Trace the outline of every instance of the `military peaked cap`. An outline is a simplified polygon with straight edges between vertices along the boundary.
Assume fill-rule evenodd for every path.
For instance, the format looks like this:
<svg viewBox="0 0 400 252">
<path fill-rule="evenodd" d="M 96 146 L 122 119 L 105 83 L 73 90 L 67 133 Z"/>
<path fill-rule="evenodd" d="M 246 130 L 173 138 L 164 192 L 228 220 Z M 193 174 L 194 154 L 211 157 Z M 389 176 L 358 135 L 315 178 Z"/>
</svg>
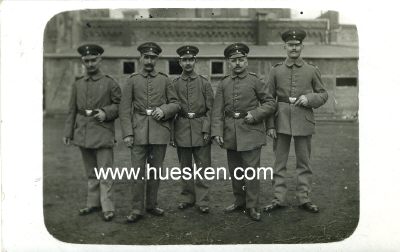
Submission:
<svg viewBox="0 0 400 252">
<path fill-rule="evenodd" d="M 249 52 L 249 47 L 246 45 L 242 43 L 235 43 L 226 47 L 224 51 L 224 56 L 227 58 L 234 58 L 246 56 Z"/>
</svg>

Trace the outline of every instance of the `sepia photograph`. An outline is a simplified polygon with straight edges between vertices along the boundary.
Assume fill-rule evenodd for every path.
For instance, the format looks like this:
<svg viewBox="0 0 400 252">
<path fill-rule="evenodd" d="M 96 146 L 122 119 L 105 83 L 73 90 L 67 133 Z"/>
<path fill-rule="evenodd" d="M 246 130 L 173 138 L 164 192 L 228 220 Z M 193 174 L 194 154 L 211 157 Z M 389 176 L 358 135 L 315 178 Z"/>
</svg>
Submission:
<svg viewBox="0 0 400 252">
<path fill-rule="evenodd" d="M 339 11 L 316 9 L 310 12 L 287 8 L 168 8 L 150 9 L 82 9 L 58 13 L 47 22 L 43 37 L 43 215 L 46 229 L 57 240 L 72 244 L 159 245 L 285 244 L 331 243 L 341 241 L 351 236 L 358 226 L 360 212 L 359 139 L 359 46 L 357 26 L 346 21 Z"/>
</svg>

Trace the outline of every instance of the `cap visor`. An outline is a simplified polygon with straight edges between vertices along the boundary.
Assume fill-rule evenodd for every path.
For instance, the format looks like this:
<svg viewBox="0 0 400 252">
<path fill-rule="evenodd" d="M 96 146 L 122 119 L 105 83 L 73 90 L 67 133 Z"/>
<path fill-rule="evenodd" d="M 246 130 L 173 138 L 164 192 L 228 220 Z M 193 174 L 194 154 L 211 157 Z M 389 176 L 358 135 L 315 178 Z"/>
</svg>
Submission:
<svg viewBox="0 0 400 252">
<path fill-rule="evenodd" d="M 181 56 L 179 57 L 181 58 L 192 58 L 196 57 L 192 54 L 185 54 Z"/>
<path fill-rule="evenodd" d="M 299 40 L 289 40 L 285 42 L 288 44 L 299 44 L 302 42 Z"/>
<path fill-rule="evenodd" d="M 156 53 L 152 51 L 147 51 L 149 52 L 144 52 L 143 55 L 149 55 L 158 56 L 158 54 L 156 54 Z"/>
<path fill-rule="evenodd" d="M 236 53 L 231 55 L 230 54 L 229 59 L 238 58 L 239 58 L 247 56 L 241 53 Z"/>
<path fill-rule="evenodd" d="M 82 56 L 82 59 L 94 59 L 100 56 L 101 55 L 94 55 L 90 54 L 88 55 Z"/>
</svg>

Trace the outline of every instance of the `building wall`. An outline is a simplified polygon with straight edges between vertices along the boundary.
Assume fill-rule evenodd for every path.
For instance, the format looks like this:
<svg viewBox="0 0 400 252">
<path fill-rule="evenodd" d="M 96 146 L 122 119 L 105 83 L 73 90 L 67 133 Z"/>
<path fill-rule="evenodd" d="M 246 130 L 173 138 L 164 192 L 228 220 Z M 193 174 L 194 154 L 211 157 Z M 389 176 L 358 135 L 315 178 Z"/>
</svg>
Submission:
<svg viewBox="0 0 400 252">
<path fill-rule="evenodd" d="M 44 92 L 43 96 L 44 108 L 46 112 L 53 113 L 65 113 L 67 109 L 68 102 L 70 97 L 71 86 L 77 76 L 81 75 L 83 71 L 80 59 L 78 58 L 50 58 L 52 59 L 45 58 L 44 62 L 43 71 L 44 76 L 43 86 Z"/>
<path fill-rule="evenodd" d="M 152 18 L 249 18 L 256 19 L 259 12 L 267 13 L 271 18 L 290 18 L 290 9 L 266 8 L 215 8 L 193 9 L 171 8 L 166 9 L 162 9 L 149 9 L 149 13 Z"/>
<path fill-rule="evenodd" d="M 84 11 L 73 11 L 61 13 L 55 16 L 48 22 L 44 38 L 46 52 L 61 52 L 65 49 L 71 49 L 84 42 L 95 42 L 111 46 L 130 46 L 142 41 L 157 41 L 161 43 L 173 43 L 179 41 L 184 41 L 188 43 L 227 43 L 240 41 L 245 43 L 263 45 L 281 43 L 281 32 L 291 27 L 303 28 L 307 34 L 307 43 L 317 44 L 336 43 L 357 43 L 357 36 L 355 26 L 339 26 L 339 28 L 330 29 L 328 19 L 302 20 L 294 20 L 286 18 L 285 9 L 280 12 L 268 12 L 269 9 L 221 9 L 221 11 L 239 11 L 248 10 L 248 15 L 232 15 L 222 18 L 212 18 L 208 17 L 183 19 L 187 16 L 174 18 L 149 18 L 135 19 L 131 18 L 121 19 L 108 18 L 103 15 L 95 15 L 93 10 L 91 15 Z M 188 9 L 188 11 L 204 13 L 208 9 Z M 186 13 L 188 16 L 201 14 Z"/>
<path fill-rule="evenodd" d="M 257 32 L 257 44 L 262 45 L 282 43 L 281 34 L 286 30 L 290 28 L 301 28 L 305 30 L 307 35 L 307 39 L 304 43 L 311 44 L 325 44 L 329 43 L 328 32 L 328 24 L 327 20 L 320 19 L 318 20 L 301 20 L 279 19 L 271 19 L 266 15 L 260 14 L 257 24 L 258 29 Z"/>
<path fill-rule="evenodd" d="M 331 28 L 337 28 L 339 25 L 339 12 L 335 11 L 327 11 L 318 17 L 317 19 L 327 19 L 329 20 L 329 24 Z"/>
<path fill-rule="evenodd" d="M 347 45 L 354 46 L 358 46 L 358 36 L 357 27 L 353 25 L 340 25 L 337 29 L 333 29 L 330 33 L 332 44 Z"/>
<path fill-rule="evenodd" d="M 187 43 L 226 43 L 240 41 L 251 44 L 256 44 L 257 30 L 256 22 L 250 19 L 232 20 L 226 20 L 202 19 L 190 21 L 184 21 L 177 19 L 151 19 L 146 21 L 136 20 L 89 19 L 83 19 L 79 27 L 81 40 L 116 46 L 128 46 L 145 41 L 156 41 L 160 43 L 171 43 L 179 41 L 184 41 Z"/>
<path fill-rule="evenodd" d="M 47 24 L 44 36 L 44 106 L 47 112 L 54 113 L 65 112 L 68 103 L 70 87 L 76 77 L 83 73 L 79 57 L 68 56 L 61 52 L 72 53 L 81 43 L 92 42 L 99 43 L 106 47 L 125 47 L 132 46 L 144 41 L 156 41 L 163 44 L 175 44 L 179 42 L 203 44 L 225 44 L 238 41 L 253 45 L 263 45 L 281 43 L 281 32 L 291 27 L 299 27 L 305 29 L 307 36 L 305 43 L 314 44 L 342 44 L 354 46 L 358 45 L 357 28 L 353 25 L 339 25 L 337 12 L 329 12 L 314 20 L 291 20 L 289 9 L 171 9 L 167 10 L 153 9 L 148 12 L 151 17 L 136 18 L 137 14 L 132 12 L 129 18 L 119 19 L 109 18 L 109 10 L 86 10 L 63 12 L 53 17 Z M 328 103 L 317 111 L 319 114 L 352 116 L 358 112 L 358 79 L 357 59 L 334 59 L 324 58 L 323 52 L 319 59 L 306 59 L 314 62 L 320 68 L 330 96 Z M 109 73 L 123 86 L 127 75 L 123 73 L 123 64 L 125 60 L 135 61 L 138 69 L 138 60 L 128 57 L 104 58 L 103 63 L 104 72 Z M 262 78 L 268 78 L 268 74 L 272 66 L 283 59 L 279 58 L 249 58 L 249 70 L 256 73 Z M 211 62 L 220 59 L 200 58 L 197 64 L 198 73 L 208 76 L 212 83 L 214 89 L 223 75 L 211 75 Z M 168 59 L 162 57 L 157 65 L 157 70 L 168 73 Z M 337 78 L 350 78 L 356 85 L 344 85 L 337 87 Z M 225 74 L 229 71 L 228 67 L 225 63 L 224 68 Z"/>
<path fill-rule="evenodd" d="M 357 59 L 305 59 L 305 60 L 318 66 L 322 74 L 323 79 L 329 94 L 329 98 L 328 103 L 316 110 L 317 113 L 328 117 L 334 116 L 345 117 L 351 117 L 357 114 L 358 110 L 358 85 L 337 87 L 336 84 L 336 79 L 345 77 L 358 78 L 358 63 Z M 79 58 L 55 57 L 44 58 L 44 95 L 45 109 L 47 113 L 65 113 L 66 111 L 69 99 L 71 86 L 77 76 L 81 76 L 84 72 Z M 123 74 L 123 61 L 134 61 L 137 69 L 139 68 L 137 59 L 129 58 L 104 58 L 102 64 L 103 72 L 110 75 L 117 80 L 121 87 L 124 87 L 126 79 L 130 74 Z M 249 58 L 249 71 L 256 73 L 264 80 L 268 78 L 268 74 L 273 65 L 284 60 L 281 58 Z M 215 91 L 219 81 L 225 74 L 229 73 L 228 65 L 224 62 L 224 74 L 213 76 L 210 69 L 211 63 L 214 59 L 200 58 L 196 65 L 196 71 L 205 76 L 210 80 L 214 91 Z M 157 63 L 156 67 L 157 71 L 168 73 L 168 61 L 175 59 L 161 58 Z M 171 79 L 177 77 L 177 75 L 170 75 Z"/>
<path fill-rule="evenodd" d="M 77 29 L 81 32 L 78 37 L 83 41 L 95 42 L 117 46 L 128 46 L 144 41 L 157 41 L 161 43 L 171 43 L 179 41 L 184 41 L 187 43 L 228 43 L 240 41 L 245 43 L 252 44 L 265 45 L 273 43 L 281 43 L 281 33 L 289 28 L 303 28 L 307 34 L 307 39 L 306 43 L 313 44 L 324 44 L 328 43 L 328 22 L 325 20 L 305 20 L 301 21 L 285 20 L 278 19 L 272 20 L 265 14 L 260 14 L 258 20 L 241 18 L 219 19 L 206 19 L 184 20 L 168 18 L 153 18 L 145 21 L 141 20 L 85 19 L 84 18 Z"/>
</svg>

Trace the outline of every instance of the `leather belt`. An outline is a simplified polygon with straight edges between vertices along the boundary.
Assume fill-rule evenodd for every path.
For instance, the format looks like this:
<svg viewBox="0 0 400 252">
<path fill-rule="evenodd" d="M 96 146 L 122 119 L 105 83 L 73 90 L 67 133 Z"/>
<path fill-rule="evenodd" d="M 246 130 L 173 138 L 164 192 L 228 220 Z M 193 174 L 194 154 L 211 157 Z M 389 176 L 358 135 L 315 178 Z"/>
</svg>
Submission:
<svg viewBox="0 0 400 252">
<path fill-rule="evenodd" d="M 282 102 L 286 103 L 293 104 L 296 102 L 297 98 L 295 97 L 278 97 L 278 102 Z"/>
<path fill-rule="evenodd" d="M 86 117 L 90 117 L 93 116 L 99 112 L 96 111 L 91 109 L 87 109 L 83 110 L 79 109 L 77 110 L 78 114 L 79 114 Z"/>
<path fill-rule="evenodd" d="M 224 113 L 226 117 L 230 117 L 236 119 L 240 119 L 246 117 L 247 113 L 248 112 L 237 112 L 229 111 L 225 111 Z"/>
<path fill-rule="evenodd" d="M 204 116 L 207 114 L 205 113 L 197 113 L 189 112 L 187 113 L 181 112 L 180 111 L 178 115 L 181 117 L 189 119 L 199 118 Z"/>
<path fill-rule="evenodd" d="M 136 111 L 137 113 L 142 115 L 151 116 L 154 110 L 155 109 L 147 109 L 143 110 L 140 110 Z"/>
</svg>

